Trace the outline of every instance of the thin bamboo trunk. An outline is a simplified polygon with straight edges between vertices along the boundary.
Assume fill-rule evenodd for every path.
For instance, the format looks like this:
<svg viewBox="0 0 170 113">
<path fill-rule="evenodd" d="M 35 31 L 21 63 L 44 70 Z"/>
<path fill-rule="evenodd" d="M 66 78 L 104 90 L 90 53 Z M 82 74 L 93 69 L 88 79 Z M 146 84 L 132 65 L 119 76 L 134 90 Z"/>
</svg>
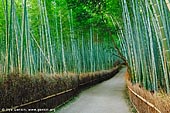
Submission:
<svg viewBox="0 0 170 113">
<path fill-rule="evenodd" d="M 66 73 L 67 72 L 66 63 L 64 50 L 64 46 L 63 35 L 62 22 L 61 11 L 60 13 L 60 32 L 61 44 L 62 54 L 63 68 L 63 72 Z"/>
</svg>

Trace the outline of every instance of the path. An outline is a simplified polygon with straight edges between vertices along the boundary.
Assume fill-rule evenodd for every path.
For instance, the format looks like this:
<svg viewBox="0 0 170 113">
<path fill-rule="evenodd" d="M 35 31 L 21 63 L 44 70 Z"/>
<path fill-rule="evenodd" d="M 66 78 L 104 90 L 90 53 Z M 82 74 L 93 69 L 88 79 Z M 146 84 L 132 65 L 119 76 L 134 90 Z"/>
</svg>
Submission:
<svg viewBox="0 0 170 113">
<path fill-rule="evenodd" d="M 125 86 L 124 75 L 126 70 L 125 68 L 121 70 L 120 71 L 115 77 L 114 77 L 108 80 L 97 85 L 86 90 L 79 94 L 78 98 L 74 101 L 64 106 L 58 111 L 55 112 L 58 113 L 130 113 L 129 110 L 127 103 L 125 102 L 124 95 Z"/>
</svg>

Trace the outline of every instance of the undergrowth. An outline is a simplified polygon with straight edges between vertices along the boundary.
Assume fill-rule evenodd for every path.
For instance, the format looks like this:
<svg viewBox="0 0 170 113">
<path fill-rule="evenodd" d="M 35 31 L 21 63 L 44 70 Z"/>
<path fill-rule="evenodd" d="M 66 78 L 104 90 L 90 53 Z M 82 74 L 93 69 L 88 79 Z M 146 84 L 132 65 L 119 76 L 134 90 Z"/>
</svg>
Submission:
<svg viewBox="0 0 170 113">
<path fill-rule="evenodd" d="M 131 92 L 129 92 L 129 96 L 131 97 L 131 100 L 139 112 L 144 113 L 150 113 L 159 112 L 156 110 L 158 110 L 162 113 L 170 113 L 170 95 L 166 94 L 163 90 L 158 90 L 160 91 L 156 92 L 149 91 L 144 88 L 140 85 L 139 84 L 135 84 L 131 85 L 133 84 L 128 80 L 127 81 L 127 86 L 131 89 L 138 95 L 144 99 L 146 99 L 144 100 L 151 104 L 152 105 L 147 104 L 142 100 Z"/>
<path fill-rule="evenodd" d="M 17 73 L 13 73 L 8 75 L 3 82 L 0 82 L 0 109 L 5 108 L 11 108 L 15 106 L 17 106 L 33 101 L 47 97 L 51 95 L 59 93 L 66 90 L 71 89 L 78 88 L 80 84 L 85 83 L 89 81 L 97 79 L 96 83 L 101 81 L 103 76 L 112 76 L 114 70 L 118 70 L 115 68 L 108 71 L 107 70 L 91 73 L 85 73 L 78 76 L 77 74 L 69 73 L 60 75 L 58 74 L 49 75 L 41 73 L 35 76 L 23 75 L 21 75 Z M 60 104 L 74 96 L 76 92 L 74 89 L 73 92 L 66 94 L 68 95 L 63 95 L 56 97 L 58 98 L 53 98 L 49 101 L 47 102 L 43 102 L 43 106 L 38 105 L 33 107 L 38 107 L 48 108 L 50 104 L 50 107 L 54 107 Z M 56 103 L 54 106 L 54 102 L 56 102 Z"/>
</svg>

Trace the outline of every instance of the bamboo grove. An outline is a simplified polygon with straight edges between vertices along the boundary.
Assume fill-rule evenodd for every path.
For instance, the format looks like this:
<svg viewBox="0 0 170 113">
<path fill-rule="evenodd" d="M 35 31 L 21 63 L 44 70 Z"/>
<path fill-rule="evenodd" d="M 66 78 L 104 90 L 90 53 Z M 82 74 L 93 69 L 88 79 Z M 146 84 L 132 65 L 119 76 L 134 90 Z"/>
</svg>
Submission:
<svg viewBox="0 0 170 113">
<path fill-rule="evenodd" d="M 0 47 L 0 62 L 1 78 L 3 78 L 10 73 L 16 72 L 19 73 L 26 73 L 32 75 L 40 72 L 43 73 L 63 73 L 72 72 L 76 73 L 91 72 L 111 68 L 113 64 L 117 58 L 113 56 L 114 51 L 112 43 L 112 39 L 107 32 L 102 33 L 99 29 L 91 24 L 90 28 L 84 29 L 80 28 L 75 25 L 76 23 L 75 18 L 74 20 L 73 10 L 68 8 L 65 0 L 50 2 L 50 11 L 47 7 L 48 3 L 44 0 L 21 0 L 2 0 L 0 3 Z"/>
<path fill-rule="evenodd" d="M 169 4 L 168 0 L 167 1 L 161 0 L 131 0 L 129 1 L 125 0 L 121 0 L 123 9 L 124 33 L 122 33 L 122 30 L 118 33 L 121 40 L 121 46 L 123 53 L 126 58 L 130 68 L 131 74 L 132 74 L 131 79 L 133 83 L 138 83 L 146 88 L 151 91 L 157 91 L 160 89 L 164 89 L 168 94 L 170 91 L 170 31 L 170 19 Z"/>
</svg>

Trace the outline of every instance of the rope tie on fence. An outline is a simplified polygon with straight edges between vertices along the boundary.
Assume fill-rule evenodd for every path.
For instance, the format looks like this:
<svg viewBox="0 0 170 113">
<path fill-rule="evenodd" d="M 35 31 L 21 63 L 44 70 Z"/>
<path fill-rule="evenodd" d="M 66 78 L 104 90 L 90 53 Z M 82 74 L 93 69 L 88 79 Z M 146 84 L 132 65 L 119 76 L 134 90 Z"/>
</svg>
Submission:
<svg viewBox="0 0 170 113">
<path fill-rule="evenodd" d="M 151 103 L 149 102 L 141 96 L 139 95 L 135 92 L 128 86 L 128 88 L 133 94 L 144 102 L 148 105 L 154 109 L 159 113 L 162 113 L 160 110 Z"/>
</svg>

